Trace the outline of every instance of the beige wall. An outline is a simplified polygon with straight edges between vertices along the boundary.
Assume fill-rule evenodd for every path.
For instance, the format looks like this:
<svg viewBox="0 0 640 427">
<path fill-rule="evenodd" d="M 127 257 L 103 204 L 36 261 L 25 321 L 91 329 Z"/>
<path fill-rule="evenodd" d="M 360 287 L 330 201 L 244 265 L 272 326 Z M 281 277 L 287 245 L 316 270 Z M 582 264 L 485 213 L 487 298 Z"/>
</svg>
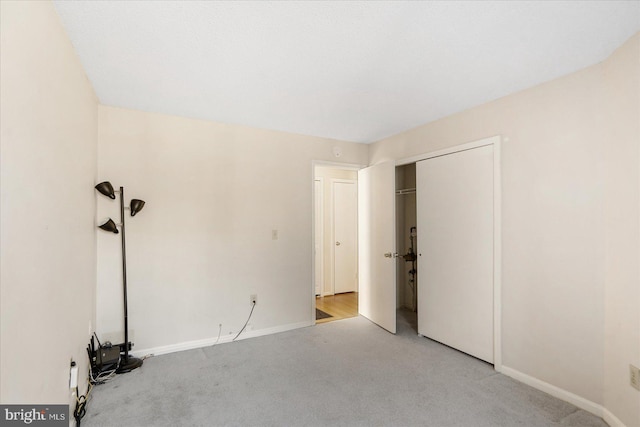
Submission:
<svg viewBox="0 0 640 427">
<path fill-rule="evenodd" d="M 604 300 L 605 304 L 604 405 L 628 426 L 640 426 L 640 393 L 629 386 L 629 363 L 640 368 L 640 184 L 640 34 L 611 56 L 602 66 L 604 78 L 604 94 L 601 119 L 604 132 L 601 142 L 605 148 L 604 162 L 605 178 L 604 182 L 605 264 Z"/>
<path fill-rule="evenodd" d="M 628 426 L 638 426 L 638 393 L 628 385 L 628 363 L 640 363 L 640 323 L 638 319 L 638 116 L 638 57 L 640 36 L 636 35 L 604 63 L 386 139 L 371 146 L 370 163 L 403 158 L 499 134 L 504 137 L 502 149 L 503 285 L 502 337 L 504 365 L 605 407 Z"/>
<path fill-rule="evenodd" d="M 129 323 L 137 351 L 217 337 L 220 322 L 223 340 L 238 332 L 249 314 L 251 294 L 258 294 L 258 300 L 247 335 L 301 326 L 311 323 L 313 296 L 312 253 L 313 160 L 334 161 L 333 146 L 342 147 L 341 161 L 350 164 L 366 164 L 369 147 L 363 145 L 292 134 L 101 106 L 99 110 L 99 178 L 125 187 L 127 198 L 141 198 L 147 202 L 143 212 L 127 220 L 127 243 L 129 294 Z M 107 233 L 99 233 L 98 240 L 97 328 L 104 338 L 121 336 L 121 304 L 119 253 L 119 241 Z M 102 198 L 98 201 L 98 218 L 117 215 L 117 204 Z M 272 229 L 278 229 L 280 239 L 272 240 Z"/>
<path fill-rule="evenodd" d="M 96 263 L 94 179 L 96 170 L 97 100 L 71 45 L 50 2 L 1 2 L 0 6 L 1 28 L 0 63 L 0 158 L 1 189 L 0 346 L 1 403 L 67 404 L 75 402 L 69 389 L 70 358 L 78 362 L 81 394 L 86 391 L 87 356 L 85 349 L 91 334 L 94 314 L 95 267 Z"/>
</svg>

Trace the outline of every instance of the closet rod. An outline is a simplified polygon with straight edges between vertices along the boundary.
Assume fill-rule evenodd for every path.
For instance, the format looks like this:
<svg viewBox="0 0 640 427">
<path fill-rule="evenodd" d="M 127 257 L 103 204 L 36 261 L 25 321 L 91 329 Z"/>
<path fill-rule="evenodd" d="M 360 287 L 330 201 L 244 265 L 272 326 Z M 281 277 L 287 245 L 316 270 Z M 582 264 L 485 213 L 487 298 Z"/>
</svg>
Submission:
<svg viewBox="0 0 640 427">
<path fill-rule="evenodd" d="M 408 188 L 406 189 L 402 189 L 396 190 L 396 195 L 413 194 L 416 192 L 416 188 Z"/>
</svg>

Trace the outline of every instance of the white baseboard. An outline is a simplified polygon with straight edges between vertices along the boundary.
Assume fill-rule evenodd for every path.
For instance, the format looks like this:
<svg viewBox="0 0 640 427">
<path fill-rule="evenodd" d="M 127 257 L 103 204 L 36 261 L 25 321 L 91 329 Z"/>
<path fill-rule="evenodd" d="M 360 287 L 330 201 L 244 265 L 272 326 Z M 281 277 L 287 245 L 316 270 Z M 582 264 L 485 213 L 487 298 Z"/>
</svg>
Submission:
<svg viewBox="0 0 640 427">
<path fill-rule="evenodd" d="M 603 408 L 603 413 L 602 417 L 605 422 L 611 427 L 626 427 L 619 419 L 608 410 L 605 408 Z"/>
<path fill-rule="evenodd" d="M 606 408 L 601 405 L 596 403 L 553 385 L 533 377 L 511 368 L 502 365 L 501 369 L 501 373 L 564 401 L 571 403 L 577 407 L 601 418 L 611 427 L 626 427 L 624 423 L 620 420 Z"/>
<path fill-rule="evenodd" d="M 604 408 L 599 404 L 593 402 L 568 391 L 528 375 L 516 370 L 503 365 L 501 369 L 501 373 L 539 390 L 544 392 L 557 398 L 570 403 L 581 409 L 604 419 Z M 624 427 L 621 423 L 620 427 Z"/>
<path fill-rule="evenodd" d="M 135 357 L 142 357 L 148 355 L 154 355 L 154 356 L 205 347 L 215 344 L 218 336 L 199 340 L 190 341 L 145 349 L 132 351 L 130 354 Z M 242 333 L 237 340 L 240 340 L 278 333 L 314 325 L 309 321 L 263 329 L 248 331 Z M 220 336 L 218 344 L 226 343 L 232 341 L 236 334 Z"/>
</svg>

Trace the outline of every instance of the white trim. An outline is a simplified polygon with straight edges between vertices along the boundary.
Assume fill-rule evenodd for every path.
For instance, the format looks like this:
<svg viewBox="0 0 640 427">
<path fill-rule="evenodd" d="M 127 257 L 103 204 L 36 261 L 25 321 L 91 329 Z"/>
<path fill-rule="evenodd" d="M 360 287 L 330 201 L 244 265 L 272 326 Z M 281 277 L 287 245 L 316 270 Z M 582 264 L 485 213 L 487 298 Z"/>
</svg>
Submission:
<svg viewBox="0 0 640 427">
<path fill-rule="evenodd" d="M 352 163 L 342 163 L 326 161 L 318 160 L 312 160 L 312 166 L 314 173 L 315 178 L 315 167 L 326 167 L 335 169 L 348 170 L 354 170 L 356 171 L 363 168 L 367 167 L 367 165 L 364 165 Z"/>
<path fill-rule="evenodd" d="M 326 296 L 335 295 L 335 277 L 334 273 L 335 269 L 335 250 L 334 246 L 335 238 L 335 227 L 334 220 L 335 222 L 334 207 L 334 179 L 329 179 L 328 209 L 329 216 L 328 220 L 330 227 L 328 231 L 330 235 L 330 240 L 329 269 L 329 279 L 330 287 L 329 291 L 323 289 L 322 297 Z"/>
<path fill-rule="evenodd" d="M 502 221 L 501 164 L 501 138 L 498 136 L 484 140 L 492 140 L 493 146 L 493 162 L 494 178 L 493 176 L 494 189 L 493 193 L 494 199 L 493 213 L 494 217 L 494 279 L 493 311 L 494 317 L 494 368 L 497 372 L 501 372 L 502 368 L 502 341 L 501 336 L 502 326 L 501 322 L 502 316 L 502 280 Z"/>
<path fill-rule="evenodd" d="M 130 354 L 135 357 L 142 357 L 146 355 L 153 355 L 155 356 L 188 350 L 206 347 L 214 345 L 217 340 L 217 336 L 204 339 L 191 341 L 139 350 L 132 351 Z M 301 322 L 290 324 L 269 328 L 243 332 L 237 340 L 241 340 L 283 332 L 304 327 L 313 326 L 314 322 Z M 218 344 L 228 343 L 232 341 L 236 334 L 231 334 L 220 338 Z"/>
<path fill-rule="evenodd" d="M 613 414 L 606 408 L 602 408 L 603 413 L 602 416 L 603 420 L 611 427 L 626 427 L 624 423 Z"/>
<path fill-rule="evenodd" d="M 311 291 L 311 300 L 310 321 L 313 326 L 316 322 L 316 296 L 315 281 L 316 269 L 317 268 L 315 261 L 315 253 L 314 253 L 316 244 L 315 231 L 315 226 L 317 219 L 315 216 L 315 195 L 316 161 L 311 161 L 311 178 L 310 182 L 311 188 L 311 204 L 314 208 L 311 209 L 311 237 L 312 235 L 311 244 L 311 265 L 312 265 L 310 281 Z M 324 190 L 323 192 L 323 200 L 324 198 Z"/>
<path fill-rule="evenodd" d="M 502 368 L 502 373 L 510 377 L 523 383 L 546 393 L 552 396 L 572 404 L 579 408 L 599 417 L 603 417 L 605 411 L 602 406 L 582 397 L 553 385 L 503 365 Z M 614 418 L 614 416 L 607 411 L 605 412 L 609 413 Z M 624 427 L 622 423 L 618 425 Z"/>
<path fill-rule="evenodd" d="M 558 387 L 516 370 L 503 365 L 502 370 L 503 374 L 557 398 L 572 404 L 581 409 L 601 418 L 611 427 L 626 427 L 624 423 L 606 408 L 601 405 Z"/>
<path fill-rule="evenodd" d="M 316 248 L 316 242 L 315 227 L 316 221 L 319 221 L 320 233 L 320 238 L 319 236 L 320 243 L 319 247 L 320 253 L 320 266 L 313 264 L 314 278 L 314 284 L 316 277 L 316 272 L 317 268 L 320 268 L 320 290 L 314 285 L 314 294 L 323 296 L 325 279 L 324 274 L 324 265 L 325 261 L 324 252 L 324 207 L 325 203 L 324 186 L 324 177 L 314 177 L 314 212 L 312 220 L 314 227 L 314 241 L 313 248 L 315 254 Z M 316 192 L 315 183 L 317 180 L 320 184 L 319 216 L 315 216 L 315 204 Z M 314 253 L 314 263 L 316 258 Z"/>
<path fill-rule="evenodd" d="M 462 151 L 478 148 L 483 146 L 495 144 L 500 142 L 500 135 L 494 136 L 471 142 L 454 146 L 431 152 L 425 153 L 410 157 L 396 160 L 396 166 L 400 166 L 413 163 L 431 158 L 438 157 Z"/>
</svg>

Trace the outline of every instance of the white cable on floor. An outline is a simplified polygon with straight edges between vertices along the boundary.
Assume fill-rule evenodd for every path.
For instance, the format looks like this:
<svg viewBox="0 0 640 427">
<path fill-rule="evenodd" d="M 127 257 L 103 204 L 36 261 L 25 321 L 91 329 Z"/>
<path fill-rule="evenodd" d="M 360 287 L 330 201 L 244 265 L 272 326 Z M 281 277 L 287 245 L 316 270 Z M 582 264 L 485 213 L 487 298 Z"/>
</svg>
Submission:
<svg viewBox="0 0 640 427">
<path fill-rule="evenodd" d="M 248 324 L 249 321 L 251 317 L 256 304 L 255 301 L 254 301 L 248 318 L 244 325 L 238 334 L 234 337 L 232 341 L 235 341 L 240 335 L 244 330 Z"/>
<path fill-rule="evenodd" d="M 219 325 L 219 332 L 216 342 L 214 342 L 214 344 L 211 345 L 214 346 L 217 344 L 218 344 L 221 334 L 222 326 L 221 322 Z"/>
</svg>

